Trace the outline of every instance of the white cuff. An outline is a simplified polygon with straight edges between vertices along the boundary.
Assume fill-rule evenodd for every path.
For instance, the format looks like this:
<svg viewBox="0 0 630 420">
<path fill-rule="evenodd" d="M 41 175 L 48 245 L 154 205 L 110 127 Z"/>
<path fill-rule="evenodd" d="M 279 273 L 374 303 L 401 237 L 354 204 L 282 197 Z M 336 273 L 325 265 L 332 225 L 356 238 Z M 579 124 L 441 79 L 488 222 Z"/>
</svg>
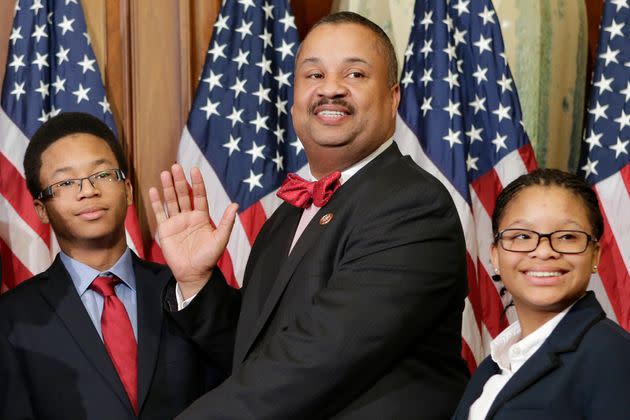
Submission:
<svg viewBox="0 0 630 420">
<path fill-rule="evenodd" d="M 177 311 L 182 310 L 188 306 L 196 296 L 198 294 L 196 294 L 192 296 L 187 299 L 184 299 L 179 286 L 179 283 L 176 283 L 176 289 L 175 291 L 178 309 L 179 310 Z"/>
</svg>

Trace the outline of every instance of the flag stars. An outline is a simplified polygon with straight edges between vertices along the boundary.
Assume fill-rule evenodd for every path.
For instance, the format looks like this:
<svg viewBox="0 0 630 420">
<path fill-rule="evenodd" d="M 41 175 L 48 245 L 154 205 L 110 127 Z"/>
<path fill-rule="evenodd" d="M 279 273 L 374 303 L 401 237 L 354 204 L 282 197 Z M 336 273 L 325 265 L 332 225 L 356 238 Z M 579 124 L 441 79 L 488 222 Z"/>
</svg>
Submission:
<svg viewBox="0 0 630 420">
<path fill-rule="evenodd" d="M 453 39 L 455 46 L 459 45 L 460 43 L 466 45 L 465 36 L 467 32 L 466 30 L 460 31 L 459 28 L 455 28 L 455 30 L 453 34 Z"/>
<path fill-rule="evenodd" d="M 81 103 L 84 100 L 89 102 L 89 99 L 88 94 L 91 89 L 92 88 L 84 88 L 82 84 L 80 82 L 79 87 L 76 91 L 71 92 L 77 97 L 77 104 Z"/>
<path fill-rule="evenodd" d="M 26 67 L 26 65 L 24 62 L 24 55 L 16 56 L 18 55 L 13 54 L 13 58 L 11 62 L 9 63 L 8 67 L 13 67 L 13 71 L 16 72 L 18 71 L 20 67 Z"/>
<path fill-rule="evenodd" d="M 199 108 L 200 110 L 205 112 L 206 114 L 206 120 L 209 120 L 212 115 L 216 115 L 218 116 L 220 115 L 218 111 L 217 112 L 218 106 L 221 104 L 217 101 L 218 102 L 213 102 L 208 98 L 207 97 L 207 102 L 205 106 Z"/>
<path fill-rule="evenodd" d="M 279 69 L 279 72 L 277 76 L 274 76 L 274 78 L 278 83 L 278 88 L 280 89 L 284 85 L 286 85 L 290 87 L 291 85 L 289 81 L 289 77 L 291 76 L 291 72 L 290 71 L 286 73 L 283 72 L 282 69 Z"/>
<path fill-rule="evenodd" d="M 225 118 L 230 119 L 232 127 L 234 127 L 238 122 L 243 123 L 243 121 L 241 117 L 241 114 L 245 111 L 242 109 L 236 109 L 236 107 L 232 107 L 232 113 Z"/>
<path fill-rule="evenodd" d="M 511 83 L 514 81 L 505 74 L 503 74 L 500 80 L 497 80 L 497 84 L 501 86 L 501 93 L 504 94 L 506 90 L 508 91 L 512 91 Z"/>
<path fill-rule="evenodd" d="M 625 102 L 630 102 L 630 81 L 628 81 L 625 89 L 621 90 L 620 91 L 621 94 L 625 95 Z"/>
<path fill-rule="evenodd" d="M 40 70 L 41 71 L 43 67 L 49 67 L 48 60 L 47 61 L 48 55 L 49 54 L 41 54 L 38 52 L 36 52 L 36 59 L 32 61 L 32 65 L 37 65 L 39 71 Z"/>
<path fill-rule="evenodd" d="M 42 109 L 41 112 L 40 117 L 36 120 L 42 123 L 45 123 L 49 118 L 49 114 L 44 111 L 46 110 Z"/>
<path fill-rule="evenodd" d="M 70 49 L 70 48 L 65 49 L 64 47 L 60 45 L 57 53 L 56 54 L 57 60 L 58 60 L 56 64 L 61 65 L 64 61 L 69 62 L 68 53 L 69 55 Z"/>
<path fill-rule="evenodd" d="M 617 138 L 617 143 L 608 147 L 612 150 L 615 151 L 615 159 L 616 159 L 622 154 L 628 154 L 627 149 L 628 143 L 630 142 L 629 140 L 623 141 L 619 138 Z"/>
<path fill-rule="evenodd" d="M 102 101 L 99 101 L 98 103 L 101 107 L 103 114 L 110 113 L 111 113 L 111 108 L 106 96 L 104 96 Z"/>
<path fill-rule="evenodd" d="M 284 135 L 285 129 L 281 128 L 282 127 L 278 124 L 276 127 L 276 130 L 274 130 L 274 134 L 276 137 L 277 144 L 284 143 Z"/>
<path fill-rule="evenodd" d="M 259 86 L 257 91 L 251 94 L 257 97 L 258 97 L 258 104 L 261 105 L 263 101 L 271 102 L 269 95 L 271 88 L 264 88 L 263 84 L 259 82 Z"/>
<path fill-rule="evenodd" d="M 420 21 L 420 25 L 423 25 L 424 27 L 425 32 L 426 32 L 429 26 L 433 24 L 432 15 L 433 15 L 433 11 L 431 10 L 429 11 L 424 13 L 423 19 Z"/>
<path fill-rule="evenodd" d="M 34 15 L 37 16 L 40 9 L 44 8 L 44 6 L 42 4 L 42 0 L 33 0 L 32 6 L 28 9 L 31 10 L 33 10 Z"/>
<path fill-rule="evenodd" d="M 512 107 L 508 106 L 504 107 L 500 102 L 499 105 L 498 109 L 497 109 L 491 112 L 496 115 L 497 115 L 499 124 L 503 119 L 506 119 L 511 120 L 509 113 Z"/>
<path fill-rule="evenodd" d="M 62 35 L 65 35 L 67 31 L 74 32 L 73 26 L 72 26 L 75 20 L 76 19 L 69 19 L 64 14 L 62 22 L 56 25 L 62 29 Z"/>
<path fill-rule="evenodd" d="M 303 146 L 299 138 L 295 138 L 297 139 L 295 141 L 290 143 L 290 145 L 294 147 L 296 156 L 298 156 L 301 151 L 303 150 Z"/>
<path fill-rule="evenodd" d="M 26 94 L 25 90 L 24 89 L 25 81 L 20 84 L 16 82 L 14 82 L 14 88 L 10 93 L 10 94 L 15 96 L 17 101 L 21 100 L 20 99 L 21 95 Z"/>
<path fill-rule="evenodd" d="M 217 42 L 214 42 L 212 48 L 207 52 L 212 56 L 212 60 L 215 61 L 220 57 L 227 58 L 227 57 L 224 52 L 225 48 L 226 48 L 227 44 L 221 44 Z"/>
<path fill-rule="evenodd" d="M 287 44 L 285 40 L 283 38 L 281 47 L 275 49 L 280 53 L 281 53 L 282 59 L 283 60 L 288 56 L 293 56 L 294 54 L 292 50 L 293 47 L 295 43 L 293 43 Z"/>
<path fill-rule="evenodd" d="M 426 116 L 426 113 L 431 110 L 433 110 L 433 108 L 431 104 L 432 98 L 433 97 L 427 97 L 423 98 L 423 103 L 420 108 L 422 110 L 423 116 Z"/>
<path fill-rule="evenodd" d="M 278 96 L 276 100 L 275 104 L 277 111 L 277 115 L 279 116 L 283 114 L 287 114 L 287 110 L 286 107 L 288 103 L 288 101 L 286 100 L 282 100 L 282 98 Z"/>
<path fill-rule="evenodd" d="M 449 147 L 452 149 L 455 144 L 462 144 L 461 140 L 459 138 L 461 133 L 460 131 L 456 131 L 452 130 L 449 126 L 448 131 L 448 135 L 444 136 L 443 140 L 448 142 L 449 143 Z"/>
<path fill-rule="evenodd" d="M 230 134 L 228 142 L 223 144 L 222 146 L 228 149 L 228 156 L 231 156 L 234 151 L 240 151 L 239 144 L 242 138 L 238 137 L 234 137 Z"/>
<path fill-rule="evenodd" d="M 45 30 L 46 28 L 46 24 L 42 24 L 44 25 L 35 25 L 35 28 L 31 36 L 32 38 L 36 38 L 37 43 L 38 42 L 44 37 L 48 38 L 48 35 Z"/>
<path fill-rule="evenodd" d="M 619 12 L 620 9 L 629 7 L 627 1 L 628 0 L 611 0 L 611 3 L 615 5 L 616 7 L 616 12 Z"/>
<path fill-rule="evenodd" d="M 221 74 L 216 74 L 211 70 L 210 69 L 210 74 L 207 78 L 203 79 L 203 82 L 208 83 L 208 91 L 210 92 L 216 87 L 223 87 L 223 86 L 220 81 L 220 80 L 223 75 Z"/>
<path fill-rule="evenodd" d="M 260 62 L 254 64 L 259 67 L 260 67 L 261 71 L 261 76 L 265 77 L 264 76 L 266 73 L 273 74 L 272 71 L 271 67 L 272 61 L 268 59 L 265 55 L 263 55 Z"/>
<path fill-rule="evenodd" d="M 600 58 L 604 59 L 605 63 L 604 65 L 607 66 L 612 62 L 618 64 L 619 64 L 619 62 L 616 58 L 620 51 L 621 50 L 611 50 L 610 46 L 607 46 L 607 50 L 606 52 L 599 55 Z"/>
<path fill-rule="evenodd" d="M 255 7 L 253 0 L 238 0 L 238 3 L 241 4 L 244 8 L 244 12 L 247 12 L 248 8 L 251 7 Z"/>
<path fill-rule="evenodd" d="M 267 125 L 266 120 L 270 117 L 268 116 L 262 117 L 259 112 L 256 112 L 256 117 L 255 119 L 250 121 L 250 124 L 254 125 L 256 128 L 256 133 L 258 133 L 261 127 L 267 130 L 269 129 Z"/>
<path fill-rule="evenodd" d="M 459 0 L 458 2 L 453 8 L 457 10 L 458 14 L 458 16 L 460 16 L 464 13 L 470 13 L 468 9 L 468 4 L 471 2 L 468 0 Z"/>
<path fill-rule="evenodd" d="M 613 83 L 614 78 L 612 77 L 608 79 L 602 74 L 599 81 L 598 81 L 592 84 L 595 86 L 599 89 L 599 93 L 600 95 L 607 91 L 613 92 L 611 91 L 613 91 L 611 87 L 612 81 Z"/>
<path fill-rule="evenodd" d="M 604 31 L 609 32 L 611 42 L 616 36 L 620 36 L 623 37 L 623 34 L 622 29 L 625 25 L 625 23 L 616 23 L 615 19 L 613 19 L 610 25 L 604 28 Z"/>
<path fill-rule="evenodd" d="M 66 79 L 62 79 L 58 76 L 60 75 L 56 75 L 56 79 L 55 82 L 52 83 L 52 85 L 55 89 L 55 94 L 59 93 L 59 91 L 65 91 L 65 85 Z"/>
<path fill-rule="evenodd" d="M 250 174 L 248 178 L 246 178 L 243 182 L 249 185 L 249 191 L 251 192 L 255 187 L 262 188 L 262 183 L 261 185 L 260 180 L 263 174 L 262 173 L 258 174 L 256 174 L 251 170 L 250 169 Z"/>
<path fill-rule="evenodd" d="M 239 48 L 239 52 L 237 57 L 233 58 L 232 61 L 238 63 L 238 70 L 240 70 L 243 64 L 249 64 L 247 57 L 249 55 L 249 51 L 244 52 L 243 50 Z"/>
<path fill-rule="evenodd" d="M 241 34 L 241 40 L 243 40 L 247 35 L 252 36 L 251 27 L 254 21 L 250 22 L 246 22 L 244 19 L 240 27 L 235 30 L 237 32 Z"/>
<path fill-rule="evenodd" d="M 408 45 L 406 50 L 404 54 L 405 58 L 405 62 L 406 61 L 413 55 L 414 42 L 410 42 Z"/>
<path fill-rule="evenodd" d="M 449 101 L 448 106 L 442 109 L 449 113 L 449 118 L 453 119 L 453 115 L 457 115 L 461 116 L 461 112 L 459 110 L 460 103 L 458 102 L 452 102 L 449 98 Z"/>
<path fill-rule="evenodd" d="M 91 43 L 91 38 L 88 32 L 84 32 L 83 35 L 85 37 L 87 45 L 90 45 Z"/>
<path fill-rule="evenodd" d="M 585 172 L 585 178 L 587 178 L 592 174 L 599 175 L 596 169 L 596 167 L 599 162 L 600 161 L 592 161 L 587 156 L 587 161 L 585 165 L 580 168 Z"/>
<path fill-rule="evenodd" d="M 452 32 L 453 28 L 453 21 L 450 15 L 447 14 L 445 18 L 444 20 L 443 18 L 443 23 L 446 25 L 448 32 Z"/>
<path fill-rule="evenodd" d="M 484 37 L 482 33 L 478 41 L 473 43 L 479 50 L 479 54 L 481 55 L 484 51 L 492 52 L 492 50 L 490 46 L 492 39 L 491 37 L 485 38 Z"/>
<path fill-rule="evenodd" d="M 474 114 L 476 115 L 480 110 L 485 111 L 486 111 L 485 105 L 484 105 L 487 98 L 485 97 L 479 97 L 476 93 L 475 95 L 475 100 L 470 102 L 469 105 L 474 108 Z"/>
<path fill-rule="evenodd" d="M 594 115 L 594 121 L 597 122 L 599 118 L 603 118 L 607 119 L 606 110 L 608 109 L 609 105 L 603 105 L 598 102 L 600 101 L 596 101 L 595 108 L 593 108 L 589 109 L 589 113 Z"/>
<path fill-rule="evenodd" d="M 86 54 L 84 54 L 83 60 L 77 63 L 78 65 L 82 67 L 82 73 L 84 74 L 89 70 L 94 72 L 95 71 L 94 64 L 96 62 L 95 58 L 90 60 Z"/>
<path fill-rule="evenodd" d="M 498 153 L 502 148 L 507 149 L 506 141 L 507 139 L 507 135 L 505 135 L 501 136 L 500 133 L 497 132 L 496 138 L 492 140 L 491 143 L 495 145 L 496 149 L 494 151 Z"/>
<path fill-rule="evenodd" d="M 455 45 L 449 43 L 447 47 L 443 50 L 447 55 L 449 57 L 449 61 L 454 60 L 456 57 Z"/>
<path fill-rule="evenodd" d="M 283 170 L 284 169 L 284 165 L 283 161 L 284 159 L 284 155 L 283 157 L 277 149 L 275 158 L 272 159 L 273 162 L 276 166 L 276 171 L 279 172 Z"/>
<path fill-rule="evenodd" d="M 423 75 L 420 80 L 423 84 L 425 88 L 426 87 L 428 83 L 433 81 L 433 78 L 431 77 L 432 71 L 434 69 L 423 69 Z"/>
<path fill-rule="evenodd" d="M 423 46 L 423 48 L 419 51 L 424 55 L 422 56 L 426 59 L 431 52 L 433 52 L 432 45 L 432 40 L 425 40 Z"/>
<path fill-rule="evenodd" d="M 11 41 L 12 45 L 16 45 L 15 44 L 19 39 L 23 39 L 23 37 L 21 34 L 21 26 L 20 26 L 16 28 L 12 28 L 12 31 L 9 37 L 10 41 Z"/>
<path fill-rule="evenodd" d="M 481 136 L 483 129 L 482 127 L 478 128 L 477 128 L 473 125 L 472 124 L 470 130 L 465 133 L 466 135 L 470 140 L 470 144 L 472 144 L 476 141 L 483 142 L 483 140 Z"/>
<path fill-rule="evenodd" d="M 467 171 L 469 172 L 472 170 L 478 171 L 477 162 L 480 159 L 477 157 L 472 157 L 469 153 L 467 156 L 466 163 Z"/>
<path fill-rule="evenodd" d="M 447 82 L 449 86 L 449 89 L 452 89 L 454 85 L 459 87 L 460 86 L 458 80 L 458 74 L 453 72 L 449 69 L 448 71 L 448 75 L 443 80 Z"/>
<path fill-rule="evenodd" d="M 49 90 L 50 85 L 49 83 L 45 83 L 41 80 L 39 80 L 39 87 L 34 91 L 39 93 L 41 94 L 42 99 L 50 95 Z"/>
<path fill-rule="evenodd" d="M 494 19 L 495 12 L 487 7 L 488 6 L 484 6 L 484 11 L 478 14 L 482 19 L 485 26 L 489 23 L 496 23 Z"/>
<path fill-rule="evenodd" d="M 247 93 L 247 92 L 244 86 L 245 86 L 246 80 L 242 80 L 237 77 L 235 78 L 235 82 L 231 87 L 230 85 L 229 89 L 234 91 L 235 99 L 238 98 L 239 94 L 242 93 Z"/>
<path fill-rule="evenodd" d="M 404 76 L 402 80 L 401 79 L 401 84 L 406 88 L 409 84 L 413 83 L 413 79 L 412 78 L 413 74 L 413 70 L 409 70 L 411 71 L 406 71 Z"/>
<path fill-rule="evenodd" d="M 265 28 L 262 35 L 258 35 L 259 38 L 263 40 L 263 49 L 267 47 L 272 47 L 273 45 L 272 38 L 272 34 Z"/>
<path fill-rule="evenodd" d="M 274 18 L 273 13 L 273 9 L 275 6 L 273 5 L 267 4 L 263 6 L 262 7 L 262 8 L 265 14 L 265 18 L 268 19 L 272 19 Z"/>
<path fill-rule="evenodd" d="M 214 25 L 214 26 L 216 30 L 216 34 L 218 35 L 220 34 L 222 30 L 229 30 L 229 28 L 227 24 L 229 17 L 229 15 L 223 16 L 224 15 L 219 15 Z"/>
<path fill-rule="evenodd" d="M 619 123 L 619 131 L 622 131 L 625 127 L 630 126 L 630 114 L 626 114 L 624 110 L 622 110 L 620 115 L 618 118 L 614 119 L 614 121 Z"/>
<path fill-rule="evenodd" d="M 255 163 L 258 158 L 262 159 L 264 162 L 265 158 L 262 152 L 264 151 L 265 145 L 263 145 L 265 144 L 258 146 L 255 141 L 254 142 L 253 140 L 251 149 L 247 150 L 245 153 L 250 155 L 252 158 L 252 164 Z"/>
<path fill-rule="evenodd" d="M 601 133 L 597 134 L 592 129 L 591 132 L 589 136 L 584 140 L 589 146 L 589 153 L 596 146 L 601 148 L 602 146 L 600 139 L 601 140 L 603 134 Z"/>
<path fill-rule="evenodd" d="M 288 11 L 285 11 L 285 16 L 278 21 L 284 25 L 284 32 L 285 32 L 290 28 L 292 28 L 297 29 L 294 21 L 294 17 L 290 15 Z"/>
</svg>

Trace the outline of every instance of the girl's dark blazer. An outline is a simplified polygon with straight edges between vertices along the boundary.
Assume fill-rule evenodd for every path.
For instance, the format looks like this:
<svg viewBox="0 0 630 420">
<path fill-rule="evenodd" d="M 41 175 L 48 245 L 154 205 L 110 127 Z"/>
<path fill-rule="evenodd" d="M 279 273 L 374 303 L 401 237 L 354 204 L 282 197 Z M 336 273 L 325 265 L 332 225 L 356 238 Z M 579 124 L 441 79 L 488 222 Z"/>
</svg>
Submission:
<svg viewBox="0 0 630 420">
<path fill-rule="evenodd" d="M 515 420 L 522 419 L 630 419 L 630 334 L 612 321 L 607 319 L 593 292 L 588 291 L 571 309 L 540 348 L 514 375 L 497 396 L 486 418 Z M 496 363 L 489 357 L 483 361 L 474 374 L 454 415 L 454 419 L 467 419 L 470 407 L 482 393 L 483 387 L 491 376 L 501 371 Z"/>
</svg>

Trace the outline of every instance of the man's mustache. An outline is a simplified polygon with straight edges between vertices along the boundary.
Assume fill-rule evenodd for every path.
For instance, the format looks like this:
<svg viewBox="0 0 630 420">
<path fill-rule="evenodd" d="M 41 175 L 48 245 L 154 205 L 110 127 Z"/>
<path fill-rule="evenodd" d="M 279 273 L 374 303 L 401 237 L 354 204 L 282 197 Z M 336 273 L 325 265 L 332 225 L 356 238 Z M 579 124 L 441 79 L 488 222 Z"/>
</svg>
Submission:
<svg viewBox="0 0 630 420">
<path fill-rule="evenodd" d="M 343 107 L 350 114 L 354 113 L 354 107 L 343 99 L 333 99 L 323 98 L 316 102 L 310 105 L 308 110 L 310 114 L 314 114 L 316 109 L 321 106 L 328 105 L 335 105 Z"/>
</svg>

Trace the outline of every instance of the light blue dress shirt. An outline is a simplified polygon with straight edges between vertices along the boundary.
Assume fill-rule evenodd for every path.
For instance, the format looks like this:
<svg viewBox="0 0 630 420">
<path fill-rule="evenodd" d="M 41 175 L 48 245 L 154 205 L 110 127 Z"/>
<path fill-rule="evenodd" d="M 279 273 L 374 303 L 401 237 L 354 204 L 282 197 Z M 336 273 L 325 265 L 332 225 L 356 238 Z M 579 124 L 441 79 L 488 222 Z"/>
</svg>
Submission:
<svg viewBox="0 0 630 420">
<path fill-rule="evenodd" d="M 78 261 L 73 259 L 60 250 L 60 258 L 70 276 L 83 304 L 95 327 L 102 340 L 101 321 L 101 316 L 103 309 L 104 298 L 99 293 L 89 289 L 91 282 L 98 276 L 102 274 L 110 273 L 118 277 L 122 281 L 114 287 L 116 295 L 121 300 L 125 307 L 133 328 L 135 338 L 137 343 L 137 296 L 135 275 L 132 262 L 131 250 L 128 248 L 115 264 L 107 270 L 101 271 L 96 270 Z"/>
</svg>

